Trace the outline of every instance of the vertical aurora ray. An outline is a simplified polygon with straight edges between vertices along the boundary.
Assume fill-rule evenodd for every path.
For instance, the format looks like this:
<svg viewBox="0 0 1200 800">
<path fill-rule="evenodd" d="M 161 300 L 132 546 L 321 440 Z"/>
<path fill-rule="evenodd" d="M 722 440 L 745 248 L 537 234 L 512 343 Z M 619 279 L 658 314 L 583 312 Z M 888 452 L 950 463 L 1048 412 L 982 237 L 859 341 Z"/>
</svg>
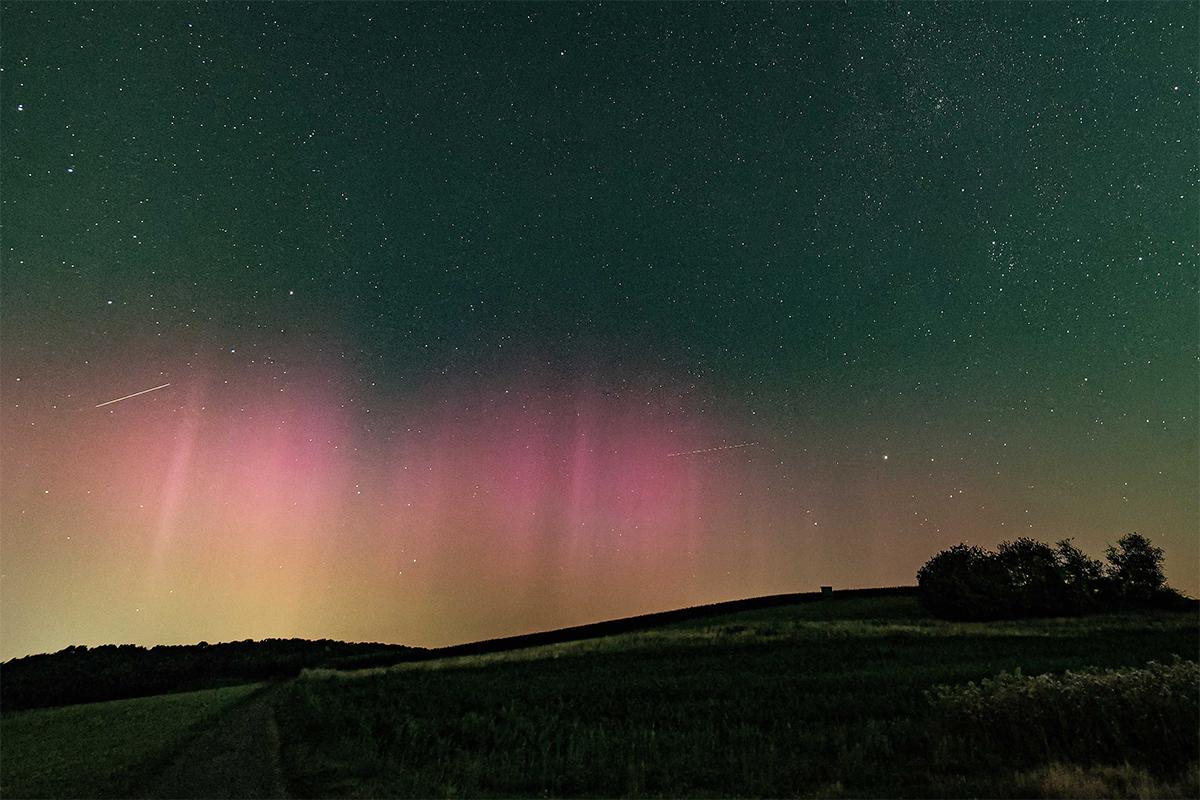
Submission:
<svg viewBox="0 0 1200 800">
<path fill-rule="evenodd" d="M 178 429 L 172 438 L 173 454 L 165 475 L 156 534 L 152 554 L 152 566 L 160 569 L 177 527 L 180 509 L 189 484 L 189 474 L 193 467 L 192 460 L 201 421 L 200 415 L 203 402 L 203 390 L 198 386 L 191 393 L 184 407 L 183 417 L 178 424 Z"/>
</svg>

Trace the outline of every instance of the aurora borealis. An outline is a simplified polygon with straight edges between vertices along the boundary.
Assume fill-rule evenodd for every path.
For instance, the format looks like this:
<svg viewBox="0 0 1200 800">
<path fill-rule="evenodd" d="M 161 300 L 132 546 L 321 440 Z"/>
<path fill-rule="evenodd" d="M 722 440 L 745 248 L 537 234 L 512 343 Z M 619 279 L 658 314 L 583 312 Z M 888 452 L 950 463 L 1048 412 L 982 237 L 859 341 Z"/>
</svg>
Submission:
<svg viewBox="0 0 1200 800">
<path fill-rule="evenodd" d="M 1200 591 L 1199 434 L 1196 3 L 1036 4 L 148 4 L 3 3 L 0 7 L 0 373 L 0 659 L 82 645 L 303 637 L 435 646 L 768 593 L 905 584 L 934 552 L 959 542 L 1070 538 L 1093 557 L 1134 529 L 1165 549 L 1168 582 L 1193 596 Z"/>
</svg>

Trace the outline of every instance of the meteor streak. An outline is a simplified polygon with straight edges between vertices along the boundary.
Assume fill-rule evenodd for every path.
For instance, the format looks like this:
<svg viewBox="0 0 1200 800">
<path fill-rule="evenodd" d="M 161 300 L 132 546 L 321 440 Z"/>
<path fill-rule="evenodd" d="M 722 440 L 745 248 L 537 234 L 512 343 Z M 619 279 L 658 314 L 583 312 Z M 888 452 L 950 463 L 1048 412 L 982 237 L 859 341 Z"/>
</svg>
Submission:
<svg viewBox="0 0 1200 800">
<path fill-rule="evenodd" d="M 131 398 L 169 386 L 171 383 L 164 383 L 164 384 L 128 395 L 98 404 L 94 407 L 97 408 Z"/>
<path fill-rule="evenodd" d="M 759 445 L 761 442 L 751 442 L 746 443 L 694 450 L 690 451 L 683 451 L 669 454 L 665 457 L 673 457 L 718 451 L 728 449 L 732 449 Z"/>
</svg>

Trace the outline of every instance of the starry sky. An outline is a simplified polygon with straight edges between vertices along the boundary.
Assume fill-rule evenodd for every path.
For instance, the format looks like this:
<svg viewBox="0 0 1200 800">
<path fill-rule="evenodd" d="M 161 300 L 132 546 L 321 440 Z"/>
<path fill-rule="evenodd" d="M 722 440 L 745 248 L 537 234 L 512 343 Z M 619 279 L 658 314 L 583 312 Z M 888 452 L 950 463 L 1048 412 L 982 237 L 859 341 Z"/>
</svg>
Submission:
<svg viewBox="0 0 1200 800">
<path fill-rule="evenodd" d="M 293 636 L 436 646 L 767 593 L 910 584 L 926 559 L 952 544 L 1071 538 L 1093 557 L 1135 529 L 1165 549 L 1168 581 L 1192 595 L 1199 593 L 1197 3 L 764 4 L 5 3 L 0 10 L 0 258 L 0 658 L 110 642 L 146 645 Z"/>
</svg>

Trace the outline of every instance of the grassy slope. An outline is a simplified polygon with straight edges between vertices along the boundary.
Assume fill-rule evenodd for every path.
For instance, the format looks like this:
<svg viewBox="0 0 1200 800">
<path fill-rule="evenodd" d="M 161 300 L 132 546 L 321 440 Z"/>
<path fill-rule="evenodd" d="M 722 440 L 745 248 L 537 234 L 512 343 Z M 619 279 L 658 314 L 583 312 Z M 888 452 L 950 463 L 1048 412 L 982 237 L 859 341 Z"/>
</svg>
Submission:
<svg viewBox="0 0 1200 800">
<path fill-rule="evenodd" d="M 958 684 L 1018 669 L 1027 674 L 1086 668 L 1139 666 L 1177 654 L 1194 661 L 1200 628 L 1195 613 L 1111 614 L 1085 618 L 993 623 L 944 623 L 923 616 L 912 598 L 882 597 L 772 608 L 683 622 L 648 631 L 502 653 L 415 663 L 343 677 L 320 673 L 302 678 L 277 698 L 284 770 L 293 796 L 725 796 L 1005 794 L 1018 789 L 1013 773 L 954 776 L 928 751 L 930 720 L 925 690 L 939 684 Z"/>
<path fill-rule="evenodd" d="M 126 797 L 160 765 L 164 758 L 191 738 L 204 724 L 261 689 L 262 683 L 193 692 L 10 713 L 0 718 L 0 741 L 3 747 L 0 762 L 0 792 L 4 797 L 21 798 L 56 797 Z"/>
</svg>

